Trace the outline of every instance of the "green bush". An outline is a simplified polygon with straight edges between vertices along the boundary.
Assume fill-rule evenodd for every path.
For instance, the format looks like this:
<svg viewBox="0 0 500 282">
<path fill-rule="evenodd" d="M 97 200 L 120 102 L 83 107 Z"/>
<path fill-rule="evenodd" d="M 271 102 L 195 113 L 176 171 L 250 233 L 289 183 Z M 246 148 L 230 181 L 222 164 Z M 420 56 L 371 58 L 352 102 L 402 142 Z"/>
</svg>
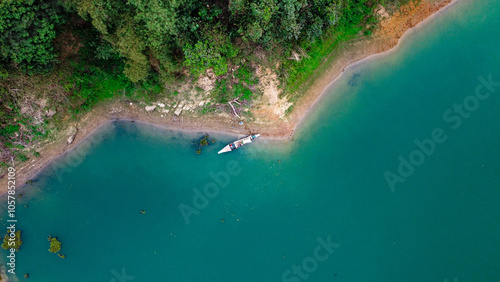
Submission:
<svg viewBox="0 0 500 282">
<path fill-rule="evenodd" d="M 18 124 L 14 125 L 10 124 L 10 125 L 5 126 L 5 128 L 1 128 L 0 131 L 0 136 L 4 136 L 6 137 L 10 136 L 14 133 L 18 131 L 19 131 L 20 127 Z"/>
<path fill-rule="evenodd" d="M 240 83 L 239 83 L 235 85 L 234 86 L 234 93 L 232 96 L 235 98 L 240 97 L 244 99 L 245 100 L 249 100 L 251 99 L 253 95 L 251 90 Z"/>
<path fill-rule="evenodd" d="M 247 65 L 243 65 L 236 71 L 235 76 L 236 77 L 241 81 L 239 82 L 245 82 L 248 86 L 253 85 L 254 85 L 258 82 L 258 78 L 255 76 L 254 75 L 251 69 Z"/>
<path fill-rule="evenodd" d="M 85 66 L 82 64 L 77 66 L 68 82 L 71 86 L 70 90 L 74 93 L 72 97 L 74 107 L 73 112 L 77 113 L 90 110 L 96 103 L 113 97 L 126 91 L 131 89 L 133 86 L 123 73 L 119 74 L 109 73 L 99 67 L 93 66 Z"/>
<path fill-rule="evenodd" d="M 228 82 L 225 78 L 220 80 L 216 81 L 215 86 L 212 92 L 213 97 L 217 103 L 227 103 L 230 99 L 228 91 Z"/>
</svg>

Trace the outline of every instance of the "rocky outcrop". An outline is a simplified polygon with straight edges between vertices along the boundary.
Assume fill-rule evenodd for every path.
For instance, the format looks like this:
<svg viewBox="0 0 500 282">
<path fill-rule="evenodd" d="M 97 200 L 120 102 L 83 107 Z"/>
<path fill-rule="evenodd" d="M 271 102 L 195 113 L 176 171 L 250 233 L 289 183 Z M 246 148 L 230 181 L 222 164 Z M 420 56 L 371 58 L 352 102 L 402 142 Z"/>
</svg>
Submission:
<svg viewBox="0 0 500 282">
<path fill-rule="evenodd" d="M 380 4 L 379 4 L 376 10 L 376 12 L 379 16 L 382 19 L 389 18 L 389 15 L 384 7 Z"/>
<path fill-rule="evenodd" d="M 154 111 L 157 106 L 155 105 L 151 105 L 153 106 L 146 106 L 145 109 L 147 112 L 151 112 Z"/>
<path fill-rule="evenodd" d="M 75 139 L 76 135 L 78 131 L 79 130 L 75 127 L 71 127 L 70 130 L 70 136 L 67 140 L 67 144 L 69 145 L 72 144 Z"/>
<path fill-rule="evenodd" d="M 48 117 L 50 117 L 54 116 L 57 112 L 57 111 L 53 109 L 48 109 L 50 110 L 47 110 L 45 115 Z"/>
</svg>

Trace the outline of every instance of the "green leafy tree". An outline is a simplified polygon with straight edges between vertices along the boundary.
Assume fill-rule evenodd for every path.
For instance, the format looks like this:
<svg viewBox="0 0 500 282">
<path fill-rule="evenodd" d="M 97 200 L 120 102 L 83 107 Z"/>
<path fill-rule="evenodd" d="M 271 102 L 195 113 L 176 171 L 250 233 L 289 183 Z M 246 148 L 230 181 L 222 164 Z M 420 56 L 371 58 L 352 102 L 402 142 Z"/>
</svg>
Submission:
<svg viewBox="0 0 500 282">
<path fill-rule="evenodd" d="M 81 17 L 87 20 L 90 19 L 94 27 L 100 32 L 104 35 L 108 35 L 108 28 L 109 22 L 113 22 L 110 16 L 113 10 L 116 10 L 112 5 L 113 2 L 102 0 L 67 0 L 63 2 L 67 8 L 71 10 L 75 10 Z"/>
<path fill-rule="evenodd" d="M 50 70 L 54 64 L 56 56 L 52 42 L 56 36 L 55 27 L 62 22 L 62 18 L 58 11 L 58 6 L 53 2 L 34 0 L 2 0 L 0 3 L 0 58 L 7 64 L 9 64 L 30 74 Z"/>
<path fill-rule="evenodd" d="M 271 32 L 274 25 L 273 18 L 278 10 L 278 6 L 275 0 L 263 0 L 261 1 L 237 1 L 231 2 L 229 8 L 232 14 L 232 20 L 238 23 L 239 27 L 238 33 L 242 36 L 243 39 L 249 39 L 254 42 L 259 43 L 267 43 L 271 40 L 272 36 Z"/>
<path fill-rule="evenodd" d="M 151 75 L 151 68 L 159 73 L 162 78 L 174 73 L 181 74 L 181 68 L 186 66 L 195 77 L 210 67 L 218 75 L 224 75 L 231 64 L 238 65 L 238 60 L 232 59 L 250 54 L 257 45 L 265 46 L 274 60 L 286 57 L 295 46 L 308 46 L 307 42 L 313 42 L 331 27 L 341 30 L 353 28 L 371 16 L 374 5 L 380 0 L 243 0 L 221 0 L 217 1 L 199 0 L 61 0 L 67 10 L 76 12 L 91 23 L 100 34 L 101 39 L 106 40 L 126 64 L 124 72 L 132 82 L 145 81 Z M 279 54 L 273 54 L 274 48 L 278 46 Z M 114 52 L 100 52 L 96 54 L 110 54 Z"/>
<path fill-rule="evenodd" d="M 177 18 L 177 13 L 176 9 L 180 3 L 175 0 L 161 1 L 163 0 L 130 0 L 128 3 L 135 6 L 135 14 L 134 18 L 135 24 L 134 28 L 140 36 L 145 42 L 152 55 L 159 61 L 159 70 L 162 71 L 170 72 L 175 70 L 175 62 L 174 55 L 176 48 L 175 38 L 178 34 L 176 26 Z"/>
<path fill-rule="evenodd" d="M 81 1 L 67 0 L 63 2 L 67 9 L 72 10 L 76 10 L 81 17 L 91 21 L 92 25 L 100 32 L 103 39 L 109 42 L 121 57 L 125 60 L 126 66 L 124 70 L 125 75 L 134 83 L 147 78 L 150 67 L 148 57 L 144 54 L 146 49 L 147 40 L 138 33 L 143 29 L 144 23 L 143 16 L 138 15 L 136 20 L 137 11 L 144 10 L 144 6 L 134 7 L 133 3 L 139 5 L 143 1 L 125 1 L 85 0 Z"/>
<path fill-rule="evenodd" d="M 193 46 L 187 44 L 184 48 L 185 61 L 184 64 L 190 68 L 192 73 L 196 76 L 202 73 L 208 68 L 213 68 L 216 75 L 220 75 L 226 73 L 228 68 L 226 60 L 218 51 L 218 50 L 205 41 L 199 41 Z"/>
<path fill-rule="evenodd" d="M 135 32 L 132 25 L 126 25 L 118 30 L 116 34 L 117 38 L 117 44 L 119 52 L 126 58 L 126 67 L 124 71 L 125 75 L 133 82 L 137 82 L 145 79 L 148 75 L 149 67 L 149 63 L 148 58 L 144 55 L 144 51 L 146 47 L 144 42 Z"/>
</svg>

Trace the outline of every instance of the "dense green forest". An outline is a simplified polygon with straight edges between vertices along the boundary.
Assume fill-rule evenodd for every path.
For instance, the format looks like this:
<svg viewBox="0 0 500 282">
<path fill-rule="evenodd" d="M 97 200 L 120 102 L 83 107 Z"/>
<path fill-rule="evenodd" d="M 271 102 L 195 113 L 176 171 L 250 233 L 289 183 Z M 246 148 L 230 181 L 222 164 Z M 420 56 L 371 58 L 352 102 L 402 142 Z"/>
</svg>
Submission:
<svg viewBox="0 0 500 282">
<path fill-rule="evenodd" d="M 388 0 L 221 0 L 215 1 L 197 0 L 0 0 L 0 113 L 0 141 L 3 153 L 14 148 L 22 150 L 27 142 L 14 144 L 12 138 L 22 128 L 28 132 L 29 142 L 47 136 L 46 125 L 30 126 L 29 117 L 20 117 L 18 101 L 21 97 L 13 85 L 28 87 L 30 91 L 42 91 L 44 85 L 60 85 L 66 94 L 59 99 L 73 116 L 90 108 L 100 101 L 122 93 L 131 98 L 151 99 L 163 92 L 166 85 L 198 76 L 209 69 L 217 76 L 216 87 L 212 94 L 215 101 L 222 103 L 233 97 L 249 99 L 257 95 L 251 86 L 257 82 L 254 76 L 256 64 L 272 66 L 285 90 L 293 90 L 309 76 L 336 44 L 357 34 L 370 35 L 378 20 L 373 12 L 378 4 L 387 4 Z M 237 83 L 227 77 L 238 77 Z M 391 0 L 390 4 L 398 4 L 399 0 Z M 7 160 L 4 153 L 1 161 Z"/>
<path fill-rule="evenodd" d="M 197 75 L 210 68 L 219 76 L 227 73 L 232 65 L 240 65 L 243 58 L 251 58 L 255 50 L 262 50 L 276 60 L 288 57 L 295 46 L 300 46 L 306 49 L 331 27 L 342 31 L 358 26 L 361 22 L 371 20 L 373 7 L 381 1 L 374 0 L 291 0 L 211 1 L 131 0 L 125 1 L 85 0 L 81 1 L 71 0 L 50 1 L 32 0 L 2 0 L 0 6 L 0 40 L 2 71 L 4 77 L 8 72 L 22 71 L 30 74 L 51 72 L 57 64 L 63 63 L 54 42 L 58 35 L 70 33 L 83 45 L 76 58 L 61 58 L 84 62 L 88 68 L 97 67 L 109 72 L 116 70 L 105 69 L 105 65 L 112 65 L 125 75 L 130 82 L 137 83 L 157 75 L 163 80 L 178 77 L 185 68 L 193 75 Z"/>
</svg>

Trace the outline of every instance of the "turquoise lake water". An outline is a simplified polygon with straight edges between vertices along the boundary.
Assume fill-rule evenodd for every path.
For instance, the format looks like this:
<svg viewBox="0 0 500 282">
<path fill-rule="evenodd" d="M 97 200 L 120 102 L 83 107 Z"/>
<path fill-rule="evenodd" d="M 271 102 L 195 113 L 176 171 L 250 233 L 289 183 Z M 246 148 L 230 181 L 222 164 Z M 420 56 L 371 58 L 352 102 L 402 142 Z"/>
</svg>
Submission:
<svg viewBox="0 0 500 282">
<path fill-rule="evenodd" d="M 381 281 L 500 281 L 500 83 L 487 83 L 489 79 L 500 82 L 500 1 L 469 1 L 465 0 L 411 34 L 396 52 L 352 67 L 329 91 L 313 114 L 302 124 L 293 141 L 284 143 L 259 140 L 237 151 L 222 155 L 216 153 L 235 136 L 214 135 L 218 143 L 205 149 L 201 155 L 195 154 L 190 142 L 203 134 L 181 133 L 130 122 L 113 122 L 102 127 L 96 135 L 43 171 L 18 202 L 17 220 L 24 244 L 15 261 L 17 277 L 30 273 L 30 281 Z M 48 235 L 57 236 L 62 243 L 63 260 L 48 251 Z M 1 196 L 2 224 L 6 224 L 6 196 Z M 2 260 L 8 254 L 2 250 Z"/>
</svg>

